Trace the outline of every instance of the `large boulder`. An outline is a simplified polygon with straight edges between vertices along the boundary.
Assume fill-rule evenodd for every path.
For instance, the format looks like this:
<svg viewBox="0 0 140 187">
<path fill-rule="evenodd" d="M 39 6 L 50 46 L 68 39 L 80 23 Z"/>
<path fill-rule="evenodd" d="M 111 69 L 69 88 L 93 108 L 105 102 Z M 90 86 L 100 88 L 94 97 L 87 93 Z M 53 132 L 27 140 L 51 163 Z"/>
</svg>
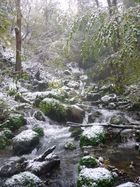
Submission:
<svg viewBox="0 0 140 187">
<path fill-rule="evenodd" d="M 53 120 L 60 122 L 66 121 L 66 118 L 67 114 L 65 105 L 64 105 L 59 101 L 55 99 L 50 98 L 46 98 L 42 100 L 39 107 L 40 107 L 40 108 L 44 113 L 45 115 L 49 117 Z"/>
<path fill-rule="evenodd" d="M 99 101 L 97 100 L 101 99 L 101 95 L 98 93 L 91 93 L 93 92 L 87 94 L 87 100 L 90 101 Z"/>
<path fill-rule="evenodd" d="M 77 187 L 82 187 L 84 186 L 89 187 L 93 186 L 91 187 L 113 187 L 113 179 L 112 175 L 110 171 L 104 168 L 99 167 L 94 169 L 92 168 L 85 168 L 81 170 L 79 176 L 77 184 Z"/>
<path fill-rule="evenodd" d="M 99 126 L 93 123 L 93 126 L 91 127 L 86 128 L 83 132 L 80 138 L 80 146 L 89 146 L 89 145 L 93 146 L 97 145 L 101 143 L 104 143 L 106 136 L 106 134 L 104 128 L 101 126 Z"/>
<path fill-rule="evenodd" d="M 55 99 L 49 98 L 45 98 L 45 99 L 41 101 L 40 106 L 41 111 L 43 111 L 45 115 L 49 117 L 53 120 L 60 122 L 72 121 L 73 122 L 82 123 L 83 119 L 85 115 L 85 114 L 84 110 L 79 107 L 76 105 L 66 105 Z"/>
<path fill-rule="evenodd" d="M 6 180 L 5 185 L 5 187 L 43 187 L 45 186 L 39 177 L 38 177 L 30 172 L 24 172 L 17 174 Z"/>
<path fill-rule="evenodd" d="M 67 121 L 75 122 L 78 123 L 82 123 L 85 116 L 85 111 L 83 109 L 76 105 L 72 105 L 68 106 L 66 111 L 67 113 Z"/>
<path fill-rule="evenodd" d="M 35 131 L 28 129 L 30 130 L 25 130 L 23 131 L 19 134 L 13 138 L 13 150 L 15 155 L 20 155 L 30 153 L 35 147 L 39 142 L 39 137 L 38 133 L 35 132 Z"/>
</svg>

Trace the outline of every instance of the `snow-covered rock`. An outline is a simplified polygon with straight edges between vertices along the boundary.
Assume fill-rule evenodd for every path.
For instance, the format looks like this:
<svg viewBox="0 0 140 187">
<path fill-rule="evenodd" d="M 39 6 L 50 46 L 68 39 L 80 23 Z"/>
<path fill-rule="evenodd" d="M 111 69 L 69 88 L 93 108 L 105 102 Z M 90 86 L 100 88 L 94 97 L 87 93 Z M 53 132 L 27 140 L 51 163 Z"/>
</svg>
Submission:
<svg viewBox="0 0 140 187">
<path fill-rule="evenodd" d="M 131 182 L 129 182 L 116 186 L 119 187 L 140 187 L 140 184 L 135 183 Z"/>
<path fill-rule="evenodd" d="M 105 131 L 103 127 L 104 126 L 100 126 L 95 123 L 94 122 L 92 127 L 90 127 L 86 128 L 83 132 L 80 139 L 80 144 L 81 146 L 85 146 L 92 145 L 92 146 L 97 145 L 100 143 L 103 143 L 105 139 Z"/>
<path fill-rule="evenodd" d="M 18 155 L 25 154 L 31 152 L 34 148 L 39 142 L 39 137 L 37 133 L 32 130 L 28 129 L 30 130 L 25 130 L 23 131 L 19 134 L 13 138 L 13 148 L 14 154 Z"/>
<path fill-rule="evenodd" d="M 26 187 L 30 186 L 37 187 L 44 187 L 44 185 L 40 178 L 30 172 L 22 172 L 22 173 L 15 175 L 10 178 L 6 180 L 5 185 L 7 187 Z"/>
<path fill-rule="evenodd" d="M 71 88 L 78 89 L 80 85 L 79 84 L 79 83 L 75 81 L 71 81 L 66 85 Z"/>
<path fill-rule="evenodd" d="M 113 180 L 112 173 L 108 170 L 104 168 L 99 167 L 94 169 L 89 168 L 85 168 L 81 170 L 79 176 L 77 186 L 80 187 L 84 186 L 85 185 L 87 187 L 95 186 L 96 187 L 112 187 L 113 185 Z"/>
<path fill-rule="evenodd" d="M 112 102 L 116 101 L 117 97 L 116 94 L 109 94 L 111 95 L 106 95 L 101 98 L 101 101 L 106 104 L 110 103 L 108 102 Z"/>
</svg>

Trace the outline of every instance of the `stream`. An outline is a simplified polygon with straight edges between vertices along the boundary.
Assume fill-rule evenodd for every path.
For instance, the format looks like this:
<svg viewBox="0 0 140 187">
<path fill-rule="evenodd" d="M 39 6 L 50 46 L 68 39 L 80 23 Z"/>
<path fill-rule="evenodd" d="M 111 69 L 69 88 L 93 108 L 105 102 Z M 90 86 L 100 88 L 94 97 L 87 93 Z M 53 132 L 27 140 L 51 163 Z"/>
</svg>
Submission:
<svg viewBox="0 0 140 187">
<path fill-rule="evenodd" d="M 50 173 L 46 173 L 46 175 L 40 176 L 48 187 L 76 187 L 77 180 L 78 176 L 78 163 L 81 157 L 87 153 L 91 155 L 95 155 L 97 157 L 103 157 L 107 165 L 113 166 L 119 170 L 123 173 L 122 177 L 117 181 L 115 185 L 125 182 L 130 181 L 134 181 L 136 177 L 140 176 L 140 153 L 135 148 L 135 143 L 136 141 L 132 131 L 130 129 L 130 134 L 126 129 L 121 133 L 121 137 L 117 137 L 107 142 L 96 147 L 90 147 L 80 148 L 79 144 L 79 140 L 75 140 L 71 135 L 70 128 L 68 125 L 62 123 L 58 123 L 51 120 L 47 117 L 45 117 L 45 121 L 40 121 L 36 120 L 33 114 L 37 109 L 30 108 L 25 110 L 24 112 L 27 123 L 26 128 L 31 129 L 36 123 L 40 127 L 42 127 L 44 131 L 44 137 L 42 137 L 39 145 L 29 154 L 23 156 L 28 159 L 33 159 L 40 155 L 49 148 L 55 145 L 56 147 L 54 153 L 59 156 L 60 160 L 60 168 L 54 168 Z M 124 116 L 130 123 L 139 123 L 139 121 L 134 120 L 131 115 L 121 111 L 117 110 L 112 110 L 106 109 L 101 106 L 93 106 L 92 103 L 84 101 L 85 106 L 95 113 L 98 112 L 100 115 L 96 117 L 94 123 L 109 123 L 112 116 L 120 114 Z M 7 159 L 15 159 L 12 155 L 11 150 L 0 151 L 1 156 L 0 159 L 0 166 L 3 166 L 7 161 Z M 5 94 L 1 94 L 0 98 L 3 98 L 10 103 L 11 107 L 18 105 L 19 103 L 13 100 Z M 71 150 L 67 150 L 63 148 L 65 144 L 71 141 L 75 143 L 77 149 Z M 83 119 L 83 123 L 85 127 L 88 122 L 87 117 L 89 113 L 87 112 L 84 121 Z M 129 166 L 132 160 L 135 167 L 133 171 Z M 115 133 L 119 133 L 121 130 L 114 129 Z M 84 92 L 84 86 L 82 91 L 80 92 Z"/>
</svg>

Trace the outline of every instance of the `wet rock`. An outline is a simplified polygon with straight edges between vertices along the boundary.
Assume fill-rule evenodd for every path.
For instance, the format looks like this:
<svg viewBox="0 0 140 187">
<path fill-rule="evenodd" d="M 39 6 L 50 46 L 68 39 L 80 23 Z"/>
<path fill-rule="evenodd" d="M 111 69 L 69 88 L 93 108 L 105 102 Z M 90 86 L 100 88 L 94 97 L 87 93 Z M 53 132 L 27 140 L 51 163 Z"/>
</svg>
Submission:
<svg viewBox="0 0 140 187">
<path fill-rule="evenodd" d="M 76 105 L 69 105 L 71 106 L 67 106 L 67 111 L 66 109 L 67 117 L 67 121 L 75 122 L 78 123 L 82 123 L 85 116 L 85 111 L 83 109 Z"/>
<path fill-rule="evenodd" d="M 36 112 L 32 115 L 38 120 L 41 121 L 45 121 L 45 117 L 43 113 L 40 111 L 34 111 Z"/>
<path fill-rule="evenodd" d="M 94 111 L 94 112 L 89 114 L 88 119 L 88 123 L 92 123 L 95 122 L 96 119 L 99 118 L 102 114 L 98 111 Z"/>
<path fill-rule="evenodd" d="M 105 133 L 106 135 L 104 128 L 101 126 L 97 126 L 97 125 L 93 123 L 93 126 L 91 127 L 86 128 L 83 132 L 80 138 L 80 146 L 87 146 L 92 145 L 90 146 L 95 146 L 101 143 L 105 143 L 104 142 L 106 138 L 106 137 Z"/>
<path fill-rule="evenodd" d="M 10 159 L 12 160 L 8 160 L 6 164 L 1 167 L 0 168 L 0 177 L 10 177 L 15 174 L 17 174 L 23 171 L 24 171 L 25 168 L 23 162 L 24 164 L 25 158 L 21 158 L 17 157 L 15 158 Z"/>
<path fill-rule="evenodd" d="M 101 98 L 101 101 L 105 104 L 109 104 L 109 102 L 113 102 L 117 101 L 117 97 L 116 94 L 109 94 L 111 95 L 106 95 Z"/>
<path fill-rule="evenodd" d="M 115 108 L 117 107 L 115 103 L 109 103 L 107 108 L 111 110 L 117 109 Z"/>
<path fill-rule="evenodd" d="M 22 116 L 24 115 L 15 114 L 13 114 L 9 116 L 8 120 L 4 122 L 4 123 L 0 125 L 0 128 L 7 128 L 14 131 L 15 130 L 17 130 L 21 127 L 26 124 L 26 121 L 24 117 Z"/>
<path fill-rule="evenodd" d="M 131 182 L 129 182 L 116 186 L 119 187 L 140 187 L 140 184 L 135 183 Z"/>
<path fill-rule="evenodd" d="M 48 82 L 44 82 L 44 80 L 39 80 L 41 81 L 35 80 L 33 83 L 33 91 L 45 91 L 48 87 Z"/>
<path fill-rule="evenodd" d="M 27 165 L 26 170 L 30 171 L 35 174 L 39 175 L 46 174 L 48 172 L 52 172 L 52 168 L 53 169 L 57 167 L 59 167 L 60 163 L 60 160 L 58 156 L 57 155 L 49 154 L 49 155 L 45 157 L 43 161 L 37 161 L 33 160 L 29 161 Z"/>
<path fill-rule="evenodd" d="M 64 73 L 66 75 L 71 75 L 72 74 L 71 71 L 67 70 L 65 70 Z"/>
<path fill-rule="evenodd" d="M 75 128 L 71 127 L 69 130 L 71 133 L 71 137 L 74 137 L 76 140 L 79 139 L 83 131 L 81 128 L 82 127 L 73 127 Z"/>
<path fill-rule="evenodd" d="M 98 93 L 88 93 L 87 96 L 87 100 L 90 101 L 97 101 L 101 99 L 101 95 Z"/>
<path fill-rule="evenodd" d="M 47 174 L 46 173 L 48 172 L 52 172 L 52 168 L 53 169 L 59 166 L 60 165 L 60 161 L 59 159 L 55 159 L 51 161 L 36 162 L 38 161 L 31 163 L 33 162 L 28 163 L 28 165 L 26 169 L 27 170 L 28 170 L 37 175 Z"/>
<path fill-rule="evenodd" d="M 88 168 L 93 168 L 97 166 L 98 164 L 98 160 L 93 156 L 91 156 L 87 155 L 89 156 L 85 156 L 80 159 L 79 164 L 80 166 L 84 166 Z"/>
<path fill-rule="evenodd" d="M 94 169 L 90 168 L 85 168 L 81 170 L 79 176 L 77 184 L 77 187 L 82 187 L 84 186 L 89 187 L 93 186 L 100 187 L 113 187 L 113 183 L 114 181 L 112 175 L 110 171 L 104 168 L 99 167 Z"/>
<path fill-rule="evenodd" d="M 68 150 L 72 150 L 76 149 L 76 144 L 75 146 L 74 142 L 66 142 L 64 146 L 65 149 Z"/>
<path fill-rule="evenodd" d="M 127 142 L 131 139 L 135 138 L 135 130 L 133 129 L 125 129 L 120 132 L 121 141 L 123 142 Z M 135 144 L 134 143 L 134 145 L 135 145 Z"/>
<path fill-rule="evenodd" d="M 30 130 L 25 130 L 23 131 L 19 134 L 13 138 L 13 150 L 15 155 L 20 155 L 30 153 L 35 147 L 39 142 L 39 137 L 37 133 L 32 130 L 28 129 Z"/>
<path fill-rule="evenodd" d="M 112 116 L 110 120 L 110 124 L 121 125 L 119 124 L 124 124 L 128 123 L 128 120 L 122 115 L 116 115 Z"/>
<path fill-rule="evenodd" d="M 36 187 L 44 187 L 45 185 L 43 183 L 40 178 L 39 178 L 35 175 L 30 172 L 23 172 L 19 174 L 17 174 L 6 180 L 5 185 L 5 187 L 27 187 L 31 186 Z"/>
</svg>

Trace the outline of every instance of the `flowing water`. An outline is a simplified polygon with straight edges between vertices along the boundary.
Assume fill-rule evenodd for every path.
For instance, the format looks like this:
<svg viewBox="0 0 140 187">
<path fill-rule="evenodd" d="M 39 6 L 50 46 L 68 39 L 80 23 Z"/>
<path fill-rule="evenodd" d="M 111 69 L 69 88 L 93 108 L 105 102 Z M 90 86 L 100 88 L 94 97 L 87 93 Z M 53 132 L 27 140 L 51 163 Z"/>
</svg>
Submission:
<svg viewBox="0 0 140 187">
<path fill-rule="evenodd" d="M 76 182 L 78 174 L 77 168 L 78 166 L 78 162 L 80 158 L 83 154 L 83 150 L 80 149 L 79 145 L 79 141 L 75 141 L 72 137 L 68 127 L 63 124 L 59 124 L 55 122 L 50 121 L 46 116 L 46 122 L 37 121 L 33 116 L 34 111 L 30 110 L 25 112 L 26 117 L 27 121 L 27 128 L 31 128 L 37 124 L 44 129 L 44 136 L 41 140 L 40 144 L 37 148 L 33 150 L 31 154 L 25 155 L 28 159 L 32 159 L 43 153 L 44 151 L 53 146 L 56 145 L 56 150 L 53 152 L 60 157 L 60 168 L 55 169 L 50 173 L 43 177 L 49 187 L 76 187 Z M 124 133 L 119 141 L 114 140 L 104 145 L 94 148 L 87 149 L 89 153 L 97 156 L 101 156 L 110 164 L 127 173 L 128 177 L 125 178 L 133 179 L 140 175 L 140 156 L 139 152 L 135 150 L 135 138 L 129 137 L 128 133 Z M 97 111 L 102 114 L 96 118 L 95 123 L 108 123 L 111 117 L 117 114 L 119 114 L 122 112 L 115 110 L 108 110 L 101 108 L 93 107 L 93 111 Z M 11 151 L 1 152 L 0 163 L 0 167 L 6 162 L 8 158 L 12 157 Z M 76 149 L 72 151 L 65 150 L 64 147 L 65 143 L 70 141 L 74 141 L 76 145 Z M 11 105 L 11 107 L 17 104 L 19 104 L 12 100 L 6 95 L 0 94 L 0 98 L 5 98 L 7 101 L 9 98 L 9 102 Z M 131 122 L 138 122 L 134 120 L 126 114 L 123 115 Z M 135 166 L 134 170 L 130 169 L 130 162 L 133 161 Z M 87 114 L 86 118 L 83 123 L 86 124 L 87 120 Z M 123 137 L 128 136 L 124 140 Z M 123 177 L 122 181 L 125 180 Z"/>
</svg>

